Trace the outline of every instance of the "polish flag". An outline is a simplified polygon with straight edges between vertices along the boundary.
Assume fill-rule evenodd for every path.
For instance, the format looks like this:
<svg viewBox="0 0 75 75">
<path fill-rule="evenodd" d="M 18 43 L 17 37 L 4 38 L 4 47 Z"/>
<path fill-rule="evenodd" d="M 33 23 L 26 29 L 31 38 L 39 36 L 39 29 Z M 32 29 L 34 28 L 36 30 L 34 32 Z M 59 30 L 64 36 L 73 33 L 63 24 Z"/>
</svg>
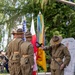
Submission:
<svg viewBox="0 0 75 75">
<path fill-rule="evenodd" d="M 37 39 L 34 26 L 34 21 L 32 16 L 31 30 L 30 31 L 32 35 L 32 39 L 31 42 L 33 44 L 34 50 L 34 64 L 33 71 L 32 75 L 36 75 L 37 68 L 36 59 L 37 52 L 36 41 Z"/>
</svg>

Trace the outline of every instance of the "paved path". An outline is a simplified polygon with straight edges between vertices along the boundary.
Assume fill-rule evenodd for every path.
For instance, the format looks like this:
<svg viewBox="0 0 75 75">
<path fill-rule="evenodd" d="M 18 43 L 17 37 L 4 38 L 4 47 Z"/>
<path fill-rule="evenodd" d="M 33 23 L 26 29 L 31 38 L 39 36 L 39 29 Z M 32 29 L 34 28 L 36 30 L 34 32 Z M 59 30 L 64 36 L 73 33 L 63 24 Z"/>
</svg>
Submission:
<svg viewBox="0 0 75 75">
<path fill-rule="evenodd" d="M 39 73 L 36 75 L 51 75 L 50 71 L 49 73 Z"/>
<path fill-rule="evenodd" d="M 48 72 L 46 73 L 39 73 L 36 75 L 51 75 L 50 71 L 48 74 Z M 9 74 L 5 74 L 6 75 L 11 75 Z M 1 73 L 0 75 L 2 75 Z M 4 75 L 4 74 L 3 74 L 3 75 Z"/>
</svg>

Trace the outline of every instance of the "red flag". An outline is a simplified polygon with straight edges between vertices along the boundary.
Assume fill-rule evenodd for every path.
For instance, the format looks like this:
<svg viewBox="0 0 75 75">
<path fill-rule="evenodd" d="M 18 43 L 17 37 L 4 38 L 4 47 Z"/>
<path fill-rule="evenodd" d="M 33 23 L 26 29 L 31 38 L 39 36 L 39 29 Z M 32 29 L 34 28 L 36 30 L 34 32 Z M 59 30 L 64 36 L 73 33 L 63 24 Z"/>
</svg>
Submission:
<svg viewBox="0 0 75 75">
<path fill-rule="evenodd" d="M 31 75 L 36 75 L 37 68 L 36 59 L 37 52 L 36 41 L 37 39 L 34 26 L 34 21 L 32 16 L 31 30 L 32 38 L 31 44 L 32 42 L 34 49 L 34 61 L 33 74 Z"/>
</svg>

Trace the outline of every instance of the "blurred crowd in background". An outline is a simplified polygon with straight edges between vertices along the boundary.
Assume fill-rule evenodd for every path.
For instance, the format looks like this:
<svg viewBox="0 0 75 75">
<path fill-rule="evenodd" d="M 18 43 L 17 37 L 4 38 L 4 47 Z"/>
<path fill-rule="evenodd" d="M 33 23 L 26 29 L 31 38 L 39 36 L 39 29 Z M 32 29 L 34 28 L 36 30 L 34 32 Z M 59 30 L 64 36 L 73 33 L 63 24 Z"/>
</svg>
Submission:
<svg viewBox="0 0 75 75">
<path fill-rule="evenodd" d="M 8 59 L 5 52 L 2 50 L 0 50 L 0 73 L 4 73 L 6 71 L 8 73 L 9 73 L 8 66 Z"/>
</svg>

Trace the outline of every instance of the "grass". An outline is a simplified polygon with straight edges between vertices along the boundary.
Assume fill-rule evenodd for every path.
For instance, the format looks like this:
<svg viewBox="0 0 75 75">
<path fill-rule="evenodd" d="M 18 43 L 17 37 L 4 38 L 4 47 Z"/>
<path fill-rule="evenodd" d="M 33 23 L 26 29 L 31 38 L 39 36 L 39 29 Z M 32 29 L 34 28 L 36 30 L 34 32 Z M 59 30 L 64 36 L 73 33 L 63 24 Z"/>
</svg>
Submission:
<svg viewBox="0 0 75 75">
<path fill-rule="evenodd" d="M 5 67 L 4 69 L 4 73 L 1 73 L 0 71 L 0 75 L 8 75 L 10 74 L 6 72 Z"/>
<path fill-rule="evenodd" d="M 0 73 L 0 75 L 9 75 L 9 73 L 7 73 L 3 72 L 5 73 Z"/>
<path fill-rule="evenodd" d="M 0 75 L 10 75 L 7 73 L 0 73 Z"/>
</svg>

